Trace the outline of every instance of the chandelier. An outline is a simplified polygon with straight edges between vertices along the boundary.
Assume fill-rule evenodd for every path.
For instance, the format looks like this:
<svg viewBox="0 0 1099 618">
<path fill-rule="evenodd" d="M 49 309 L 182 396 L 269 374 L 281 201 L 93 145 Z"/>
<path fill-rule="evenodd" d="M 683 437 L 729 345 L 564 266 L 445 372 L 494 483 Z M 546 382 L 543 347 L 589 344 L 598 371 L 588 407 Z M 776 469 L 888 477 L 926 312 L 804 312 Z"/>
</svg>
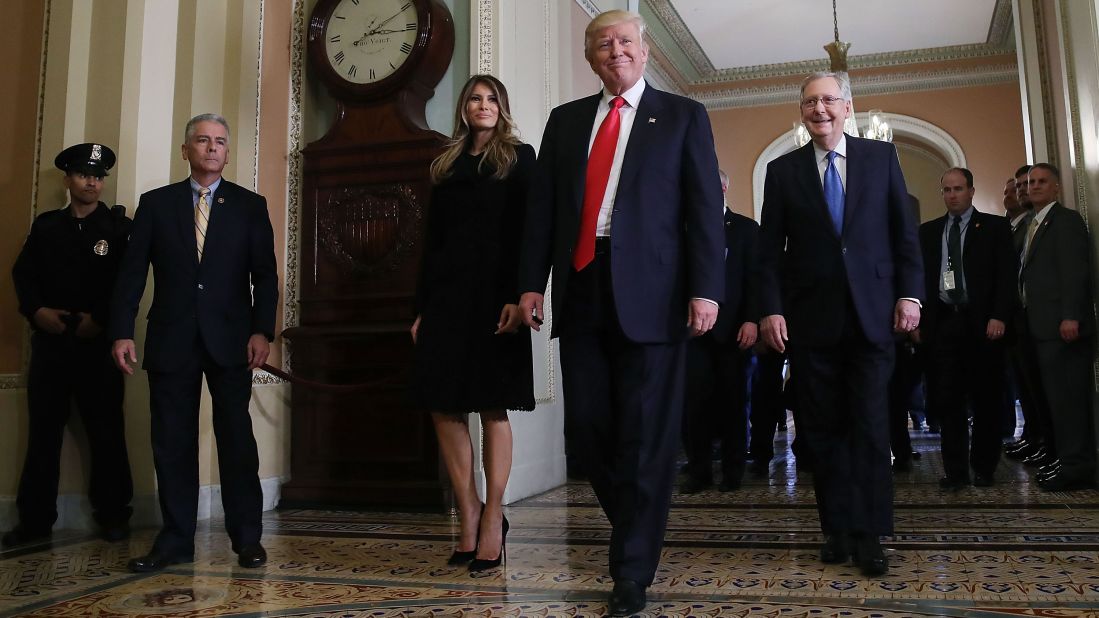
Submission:
<svg viewBox="0 0 1099 618">
<path fill-rule="evenodd" d="M 834 40 L 823 47 L 828 54 L 830 62 L 830 72 L 847 72 L 848 68 L 847 53 L 851 43 L 840 40 L 838 23 L 837 0 L 832 0 L 834 31 Z M 893 133 L 886 116 L 880 109 L 871 109 L 867 114 L 867 125 L 861 137 L 882 141 L 892 142 Z M 799 147 L 809 142 L 812 138 L 802 122 L 799 120 L 794 122 L 794 143 Z M 853 112 L 851 117 L 846 118 L 844 125 L 844 132 L 859 137 L 858 123 Z"/>
</svg>

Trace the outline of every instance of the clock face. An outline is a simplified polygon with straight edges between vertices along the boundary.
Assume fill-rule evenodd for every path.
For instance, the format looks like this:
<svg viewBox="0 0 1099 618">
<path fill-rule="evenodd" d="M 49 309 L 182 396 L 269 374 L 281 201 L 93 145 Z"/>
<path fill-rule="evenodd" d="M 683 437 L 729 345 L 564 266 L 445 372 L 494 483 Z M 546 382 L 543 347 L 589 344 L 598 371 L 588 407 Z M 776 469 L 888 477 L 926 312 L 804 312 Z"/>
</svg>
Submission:
<svg viewBox="0 0 1099 618">
<path fill-rule="evenodd" d="M 418 11 L 411 0 L 341 0 L 333 12 L 324 35 L 325 53 L 332 69 L 343 79 L 356 84 L 369 84 L 377 82 L 391 75 L 408 60 L 415 44 L 419 26 Z"/>
</svg>

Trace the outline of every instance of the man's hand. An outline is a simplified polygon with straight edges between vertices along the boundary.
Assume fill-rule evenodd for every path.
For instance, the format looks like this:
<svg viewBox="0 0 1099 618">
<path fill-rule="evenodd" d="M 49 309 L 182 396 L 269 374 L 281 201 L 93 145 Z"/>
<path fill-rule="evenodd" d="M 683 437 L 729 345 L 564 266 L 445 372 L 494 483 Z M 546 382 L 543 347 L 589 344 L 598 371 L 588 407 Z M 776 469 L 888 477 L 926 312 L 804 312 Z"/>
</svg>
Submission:
<svg viewBox="0 0 1099 618">
<path fill-rule="evenodd" d="M 80 319 L 75 333 L 78 338 L 93 338 L 97 336 L 103 331 L 102 327 L 93 320 L 90 314 L 81 312 L 78 315 Z"/>
<path fill-rule="evenodd" d="M 121 339 L 114 341 L 112 348 L 112 357 L 117 367 L 126 375 L 134 375 L 134 369 L 129 363 L 136 364 L 137 360 L 136 353 L 135 344 L 133 339 Z"/>
<path fill-rule="evenodd" d="M 738 332 L 737 339 L 739 349 L 746 350 L 754 346 L 758 338 L 758 327 L 756 323 L 752 322 L 744 322 L 741 326 Z"/>
<path fill-rule="evenodd" d="M 788 339 L 786 323 L 783 315 L 779 314 L 775 314 L 764 317 L 760 323 L 761 339 L 772 349 L 780 353 L 785 352 L 785 343 Z"/>
<path fill-rule="evenodd" d="M 497 329 L 494 334 L 515 333 L 523 322 L 520 312 L 519 306 L 515 304 L 505 304 L 501 311 L 500 318 L 497 325 Z"/>
<path fill-rule="evenodd" d="M 1063 320 L 1060 324 L 1059 329 L 1061 337 L 1065 342 L 1069 343 L 1073 342 L 1079 338 L 1079 322 L 1076 320 Z"/>
<path fill-rule="evenodd" d="M 1005 332 L 1005 322 L 995 319 L 990 319 L 986 328 L 986 335 L 989 340 L 995 341 L 1003 337 Z"/>
<path fill-rule="evenodd" d="M 544 295 L 536 292 L 527 292 L 522 295 L 518 306 L 523 323 L 535 331 L 540 331 L 540 328 L 544 321 L 543 305 L 544 301 Z"/>
<path fill-rule="evenodd" d="M 418 331 L 421 323 L 422 315 L 417 315 L 415 320 L 410 329 L 410 333 L 414 344 L 418 343 L 417 342 Z"/>
<path fill-rule="evenodd" d="M 907 333 L 918 328 L 920 320 L 920 308 L 918 304 L 908 299 L 901 299 L 896 302 L 894 317 L 894 331 L 900 333 Z"/>
<path fill-rule="evenodd" d="M 249 338 L 247 346 L 249 370 L 253 370 L 259 367 L 265 363 L 270 353 L 270 346 L 265 335 L 256 333 Z"/>
<path fill-rule="evenodd" d="M 691 332 L 691 336 L 699 336 L 709 331 L 713 326 L 716 321 L 719 309 L 717 305 L 712 302 L 700 299 L 692 299 L 689 304 L 689 317 L 687 325 Z"/>
<path fill-rule="evenodd" d="M 33 319 L 36 326 L 47 333 L 54 334 L 62 334 L 67 328 L 62 316 L 67 316 L 71 314 L 67 311 L 45 307 L 40 307 L 33 315 Z"/>
</svg>

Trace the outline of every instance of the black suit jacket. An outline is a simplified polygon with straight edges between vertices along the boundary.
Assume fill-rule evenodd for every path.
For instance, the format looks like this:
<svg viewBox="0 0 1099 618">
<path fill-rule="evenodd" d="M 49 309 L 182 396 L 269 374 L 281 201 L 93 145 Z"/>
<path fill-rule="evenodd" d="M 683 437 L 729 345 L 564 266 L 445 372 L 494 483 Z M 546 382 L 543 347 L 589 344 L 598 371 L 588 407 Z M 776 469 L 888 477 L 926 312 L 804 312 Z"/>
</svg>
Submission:
<svg viewBox="0 0 1099 618">
<path fill-rule="evenodd" d="M 618 321 L 627 339 L 640 343 L 664 343 L 685 339 L 689 298 L 697 297 L 723 301 L 721 191 L 711 126 L 705 108 L 698 102 L 645 85 L 624 155 L 611 224 L 611 277 Z M 519 292 L 544 292 L 551 267 L 553 272 L 552 315 L 562 316 L 573 250 L 580 223 L 589 143 L 601 93 L 555 107 L 547 120 L 529 200 L 519 278 Z M 553 322 L 553 335 L 558 334 L 558 321 Z"/>
<path fill-rule="evenodd" d="M 726 249 L 725 266 L 725 301 L 721 307 L 717 320 L 709 335 L 719 342 L 734 341 L 741 325 L 746 322 L 755 322 L 759 319 L 755 289 L 758 277 L 756 254 L 757 250 L 759 226 L 753 219 L 726 210 L 724 216 Z"/>
<path fill-rule="evenodd" d="M 1090 249 L 1087 231 L 1082 219 L 1077 212 L 1055 203 L 1047 214 L 1034 235 L 1028 254 L 1023 257 L 1020 278 L 1026 292 L 1026 312 L 1031 335 L 1038 340 L 1060 340 L 1059 326 L 1063 320 L 1078 320 L 1081 335 L 1088 335 L 1094 332 L 1094 319 L 1090 275 Z"/>
<path fill-rule="evenodd" d="M 1015 309 L 1017 296 L 1016 275 L 1018 268 L 1012 242 L 1010 224 L 1005 218 L 974 210 L 964 237 L 962 257 L 970 326 L 974 335 L 983 338 L 986 333 L 988 320 L 995 319 L 1009 323 Z M 941 275 L 941 263 L 942 241 L 947 219 L 946 215 L 920 225 L 919 235 L 925 270 L 926 301 L 921 318 L 921 332 L 928 341 L 933 337 L 940 319 L 939 282 Z"/>
<path fill-rule="evenodd" d="M 852 304 L 864 334 L 870 341 L 883 344 L 893 342 L 892 327 L 894 308 L 899 298 L 924 299 L 922 264 L 913 214 L 894 145 L 888 143 L 847 136 L 846 204 L 842 237 L 837 234 L 828 213 L 812 142 L 769 163 L 766 177 L 760 237 L 760 315 L 784 315 L 790 342 L 810 346 L 834 345 L 840 341 L 848 304 Z"/>
<path fill-rule="evenodd" d="M 260 333 L 273 340 L 278 293 L 272 229 L 264 197 L 223 179 L 213 196 L 202 261 L 198 262 L 194 223 L 194 208 L 189 179 L 142 194 L 135 217 L 131 239 L 116 283 L 110 333 L 112 339 L 132 339 L 139 302 L 144 292 L 148 270 L 152 264 L 155 286 L 149 315 L 143 365 L 149 371 L 173 371 L 189 361 L 196 340 L 200 339 L 215 362 L 225 367 L 247 363 L 247 341 L 252 334 Z"/>
</svg>

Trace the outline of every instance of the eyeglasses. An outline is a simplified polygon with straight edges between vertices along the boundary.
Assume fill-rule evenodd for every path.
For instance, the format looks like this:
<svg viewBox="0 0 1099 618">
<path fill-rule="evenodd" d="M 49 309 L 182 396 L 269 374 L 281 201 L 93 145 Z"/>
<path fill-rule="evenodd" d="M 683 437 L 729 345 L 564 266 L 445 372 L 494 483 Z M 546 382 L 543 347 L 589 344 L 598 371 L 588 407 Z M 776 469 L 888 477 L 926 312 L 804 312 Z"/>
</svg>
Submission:
<svg viewBox="0 0 1099 618">
<path fill-rule="evenodd" d="M 820 97 L 808 98 L 801 101 L 801 107 L 806 110 L 814 109 L 818 103 L 822 103 L 827 107 L 832 107 L 845 101 L 842 97 L 827 96 Z"/>
</svg>

